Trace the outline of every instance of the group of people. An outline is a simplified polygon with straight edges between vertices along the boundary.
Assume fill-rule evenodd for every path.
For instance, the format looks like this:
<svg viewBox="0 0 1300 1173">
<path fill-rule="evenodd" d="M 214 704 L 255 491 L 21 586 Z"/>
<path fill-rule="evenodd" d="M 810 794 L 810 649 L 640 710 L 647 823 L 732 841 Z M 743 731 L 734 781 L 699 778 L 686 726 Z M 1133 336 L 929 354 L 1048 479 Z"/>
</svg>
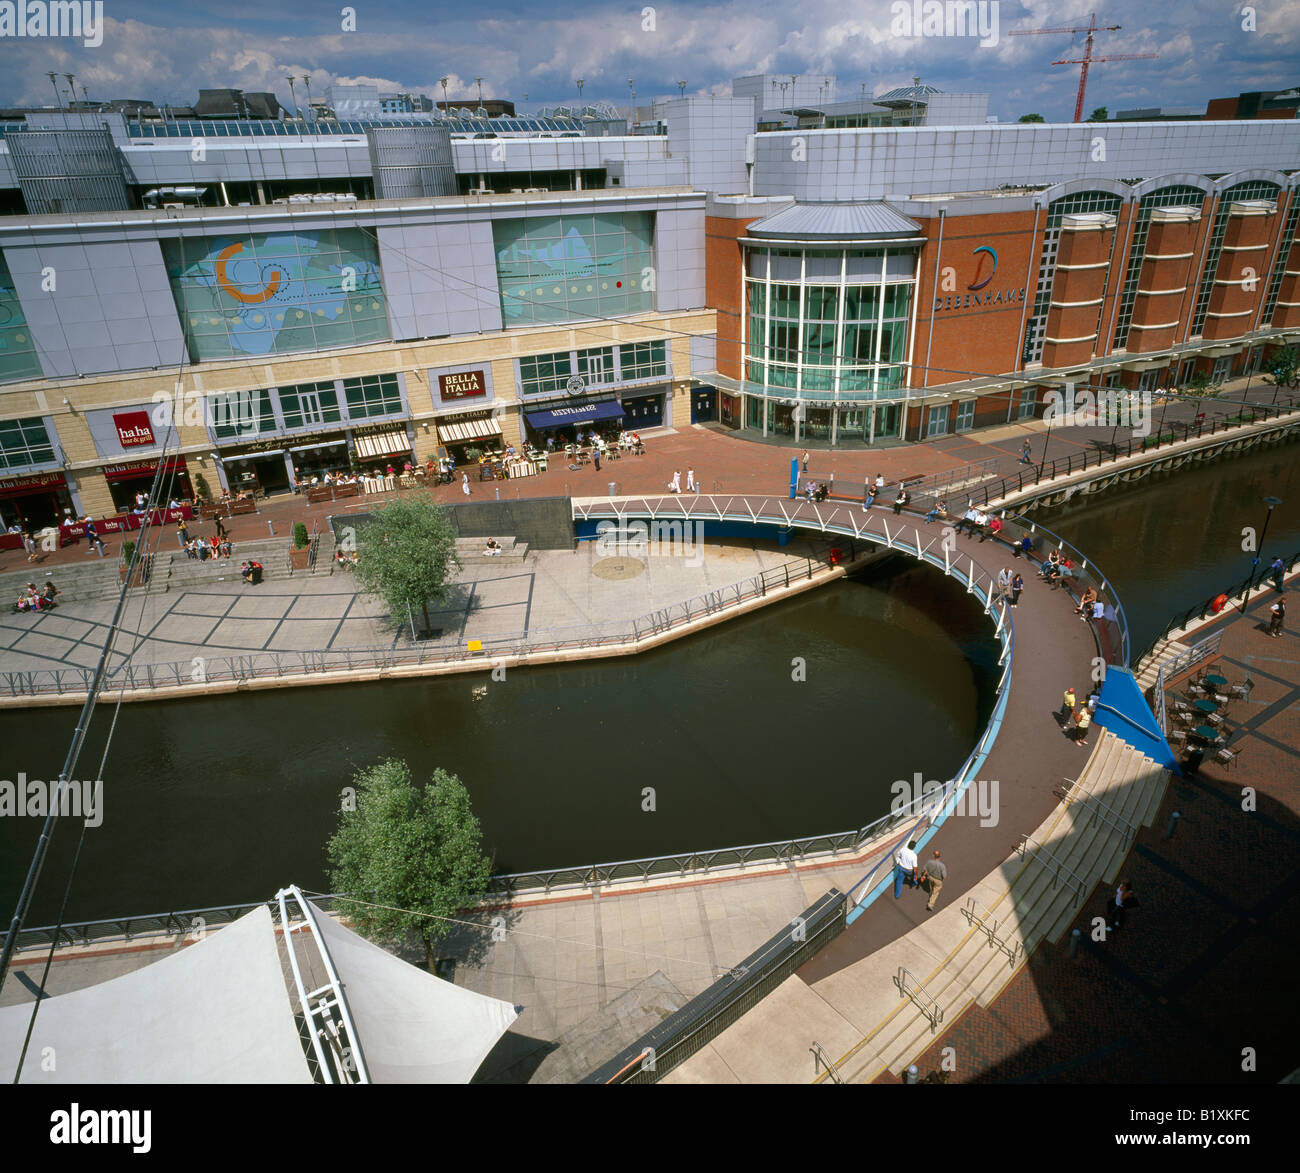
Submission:
<svg viewBox="0 0 1300 1173">
<path fill-rule="evenodd" d="M 229 535 L 219 515 L 214 519 L 215 531 L 209 538 L 190 536 L 187 520 L 183 518 L 178 521 L 176 532 L 179 546 L 190 560 L 203 560 L 232 557 L 233 548 Z"/>
<path fill-rule="evenodd" d="M 61 593 L 51 581 L 47 581 L 42 589 L 38 590 L 35 584 L 29 582 L 19 596 L 13 609 L 17 612 L 37 612 L 51 609 L 56 605 L 54 599 Z"/>
<path fill-rule="evenodd" d="M 1019 572 L 1013 573 L 1009 568 L 1005 567 L 1000 570 L 997 581 L 1000 594 L 1005 598 L 1011 607 L 1017 607 L 1020 596 L 1024 588 L 1024 579 Z"/>
<path fill-rule="evenodd" d="M 806 482 L 805 489 L 806 499 L 811 502 L 815 501 L 820 502 L 826 500 L 829 492 L 828 486 L 824 483 L 810 480 Z"/>
<path fill-rule="evenodd" d="M 345 571 L 355 570 L 358 560 L 358 556 L 356 551 L 346 551 L 342 549 L 336 549 L 334 557 L 335 566 L 340 570 Z"/>
<path fill-rule="evenodd" d="M 679 494 L 683 491 L 681 481 L 681 472 L 679 469 L 674 471 L 673 475 L 668 485 L 668 492 Z M 687 471 L 686 492 L 699 494 L 699 484 L 696 479 L 694 470 L 691 466 Z"/>
<path fill-rule="evenodd" d="M 923 888 L 928 884 L 930 897 L 926 906 L 927 911 L 934 911 L 944 882 L 947 877 L 947 868 L 938 849 L 934 850 L 931 859 L 922 867 L 918 866 L 918 858 L 916 853 L 917 841 L 912 841 L 897 850 L 895 857 L 895 873 L 894 896 L 897 900 L 901 895 L 904 885 L 914 888 Z"/>
<path fill-rule="evenodd" d="M 1084 704 L 1076 709 L 1077 697 L 1072 686 L 1064 691 L 1063 701 L 1059 714 L 1061 724 L 1066 736 L 1080 746 L 1087 746 L 1086 736 L 1099 700 L 1099 693 L 1095 691 L 1088 696 Z"/>
</svg>

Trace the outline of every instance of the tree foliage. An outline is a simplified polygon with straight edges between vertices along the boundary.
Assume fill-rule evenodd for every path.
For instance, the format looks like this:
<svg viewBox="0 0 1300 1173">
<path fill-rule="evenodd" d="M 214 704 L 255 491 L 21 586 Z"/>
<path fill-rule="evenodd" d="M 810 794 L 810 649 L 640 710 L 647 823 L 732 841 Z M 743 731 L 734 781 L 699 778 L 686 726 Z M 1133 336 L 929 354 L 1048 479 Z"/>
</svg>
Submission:
<svg viewBox="0 0 1300 1173">
<path fill-rule="evenodd" d="M 485 891 L 492 863 L 481 849 L 481 830 L 465 788 L 457 777 L 438 768 L 422 791 L 415 787 L 408 765 L 400 759 L 387 759 L 354 775 L 355 808 L 342 810 L 339 829 L 328 844 L 333 891 L 365 903 L 344 902 L 342 909 L 362 934 L 373 939 L 400 939 L 414 931 L 423 943 L 431 973 L 434 962 L 432 944 L 451 930 L 449 920 L 431 919 L 426 913 L 449 918 L 476 902 Z"/>
<path fill-rule="evenodd" d="M 1094 109 L 1087 119 L 1088 122 L 1106 122 L 1109 116 L 1107 107 L 1103 106 Z"/>
<path fill-rule="evenodd" d="M 1282 387 L 1294 387 L 1300 379 L 1300 349 L 1292 347 L 1279 350 L 1269 357 L 1270 373 L 1263 376 L 1263 380 L 1270 385 Z"/>
<path fill-rule="evenodd" d="M 1044 123 L 1045 119 L 1041 114 L 1035 113 L 1023 114 L 1019 119 L 1020 123 Z"/>
<path fill-rule="evenodd" d="M 426 632 L 431 628 L 428 601 L 443 599 L 453 568 L 458 571 L 461 565 L 455 551 L 456 535 L 446 511 L 429 500 L 417 499 L 395 500 L 378 511 L 373 518 L 357 526 L 357 576 L 361 590 L 383 598 L 393 616 L 400 620 L 409 607 L 422 613 Z"/>
</svg>

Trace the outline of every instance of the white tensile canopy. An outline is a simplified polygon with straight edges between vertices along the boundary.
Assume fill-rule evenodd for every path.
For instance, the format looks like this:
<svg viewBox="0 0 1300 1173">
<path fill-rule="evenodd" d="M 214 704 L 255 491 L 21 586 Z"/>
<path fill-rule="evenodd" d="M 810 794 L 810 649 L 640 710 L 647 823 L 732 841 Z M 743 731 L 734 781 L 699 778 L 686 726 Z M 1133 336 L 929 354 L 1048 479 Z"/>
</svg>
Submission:
<svg viewBox="0 0 1300 1173">
<path fill-rule="evenodd" d="M 266 905 L 173 955 L 117 979 L 42 1001 L 21 1073 L 20 1082 L 91 1084 L 142 1083 L 467 1082 L 518 1015 L 513 1005 L 463 989 L 402 961 L 332 920 L 292 888 L 279 893 L 282 912 L 289 900 L 297 903 L 307 923 L 280 936 Z M 31 1003 L 0 1009 L 0 1057 L 15 1065 L 31 1015 Z M 308 1050 L 301 1039 L 295 1013 L 310 1021 Z"/>
</svg>

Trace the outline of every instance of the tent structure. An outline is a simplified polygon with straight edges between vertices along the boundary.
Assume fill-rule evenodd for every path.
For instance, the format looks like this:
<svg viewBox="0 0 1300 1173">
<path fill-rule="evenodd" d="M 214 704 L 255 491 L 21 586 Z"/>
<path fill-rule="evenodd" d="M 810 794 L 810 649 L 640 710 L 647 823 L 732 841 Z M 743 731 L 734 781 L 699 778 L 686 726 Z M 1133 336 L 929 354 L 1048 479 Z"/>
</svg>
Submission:
<svg viewBox="0 0 1300 1173">
<path fill-rule="evenodd" d="M 283 934 L 265 905 L 174 955 L 111 981 L 42 1001 L 19 1081 L 25 1083 L 466 1083 L 519 1013 L 511 1004 L 459 988 L 395 957 L 331 919 L 293 887 L 277 892 Z M 33 1009 L 30 1003 L 0 1009 L 0 1056 L 15 1066 Z"/>
</svg>

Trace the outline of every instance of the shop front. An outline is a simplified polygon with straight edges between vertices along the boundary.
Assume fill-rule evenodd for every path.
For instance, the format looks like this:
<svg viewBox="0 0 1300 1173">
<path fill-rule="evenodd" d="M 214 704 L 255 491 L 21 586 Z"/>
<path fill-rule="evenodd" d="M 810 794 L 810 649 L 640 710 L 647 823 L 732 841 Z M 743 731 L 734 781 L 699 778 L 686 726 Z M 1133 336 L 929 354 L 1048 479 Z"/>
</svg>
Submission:
<svg viewBox="0 0 1300 1173">
<path fill-rule="evenodd" d="M 697 423 L 714 421 L 718 418 L 717 393 L 713 387 L 697 387 L 690 392 L 691 398 L 691 423 Z"/>
<path fill-rule="evenodd" d="M 0 478 L 0 521 L 5 532 L 16 526 L 22 530 L 32 532 L 61 523 L 75 508 L 67 484 L 65 474 L 60 471 L 24 476 Z M 18 535 L 14 534 L 6 547 L 21 545 Z"/>
<path fill-rule="evenodd" d="M 440 445 L 457 466 L 472 464 L 486 451 L 499 448 L 504 440 L 501 423 L 488 412 L 437 419 L 437 432 Z"/>
<path fill-rule="evenodd" d="M 623 393 L 622 404 L 626 429 L 640 431 L 662 426 L 665 418 L 666 390 L 660 389 L 651 394 L 637 393 Z"/>
<path fill-rule="evenodd" d="M 278 492 L 288 492 L 291 487 L 291 477 L 285 440 L 281 439 L 219 450 L 220 466 L 223 478 L 231 495 L 237 497 L 244 493 L 255 500 Z"/>
<path fill-rule="evenodd" d="M 290 446 L 287 450 L 291 464 L 294 485 L 323 480 L 326 474 L 333 476 L 344 475 L 351 471 L 351 459 L 349 447 L 345 436 L 340 435 L 336 440 L 323 439 Z"/>
<path fill-rule="evenodd" d="M 161 504 L 166 505 L 172 500 L 192 500 L 194 495 L 190 482 L 186 462 L 182 457 L 165 461 L 151 460 L 106 465 L 103 471 L 115 509 L 120 512 L 130 512 L 135 506 L 137 497 L 141 495 L 148 499 L 162 464 Z"/>
<path fill-rule="evenodd" d="M 536 447 L 551 449 L 569 443 L 578 442 L 579 434 L 584 439 L 593 431 L 606 436 L 615 435 L 624 428 L 635 430 L 630 420 L 625 420 L 624 406 L 614 399 L 556 406 L 551 409 L 528 412 L 525 417 L 529 435 Z"/>
<path fill-rule="evenodd" d="M 407 463 L 414 463 L 413 445 L 409 432 L 404 424 L 394 426 L 390 423 L 387 427 L 353 431 L 355 458 L 363 470 L 373 469 L 382 472 L 390 468 L 399 474 Z"/>
</svg>

